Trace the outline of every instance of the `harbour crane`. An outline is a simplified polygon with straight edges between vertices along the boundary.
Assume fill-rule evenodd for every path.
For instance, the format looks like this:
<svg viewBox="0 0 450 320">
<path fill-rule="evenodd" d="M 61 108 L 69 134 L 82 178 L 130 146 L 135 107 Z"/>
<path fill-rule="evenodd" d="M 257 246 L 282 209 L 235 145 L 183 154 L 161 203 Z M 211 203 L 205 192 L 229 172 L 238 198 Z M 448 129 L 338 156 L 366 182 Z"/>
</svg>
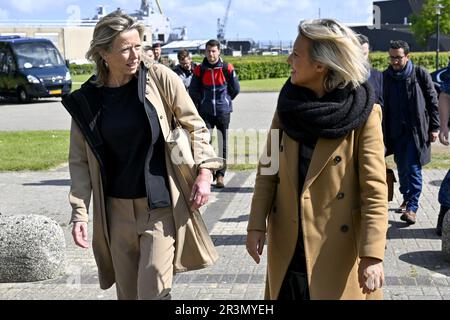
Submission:
<svg viewBox="0 0 450 320">
<path fill-rule="evenodd" d="M 225 30 L 227 23 L 229 12 L 232 0 L 228 0 L 228 2 L 225 14 L 222 23 L 220 18 L 217 19 L 217 40 L 222 43 L 226 42 L 225 41 Z"/>
<path fill-rule="evenodd" d="M 149 14 L 150 5 L 148 0 L 141 0 L 141 5 L 140 10 L 144 15 L 148 16 Z M 155 0 L 155 2 L 158 8 L 159 13 L 162 15 L 163 13 L 159 0 Z"/>
</svg>

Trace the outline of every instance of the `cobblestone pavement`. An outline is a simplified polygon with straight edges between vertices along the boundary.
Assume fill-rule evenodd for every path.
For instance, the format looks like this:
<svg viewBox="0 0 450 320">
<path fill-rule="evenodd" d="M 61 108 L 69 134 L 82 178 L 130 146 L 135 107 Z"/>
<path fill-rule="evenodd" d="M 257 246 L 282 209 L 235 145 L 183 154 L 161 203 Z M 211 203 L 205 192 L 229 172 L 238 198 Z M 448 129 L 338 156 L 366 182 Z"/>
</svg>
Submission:
<svg viewBox="0 0 450 320">
<path fill-rule="evenodd" d="M 220 255 L 220 260 L 212 267 L 198 271 L 179 274 L 175 277 L 172 293 L 172 298 L 178 300 L 191 299 L 196 300 L 209 299 L 246 300 L 263 298 L 266 260 L 264 256 L 260 264 L 256 265 L 246 253 L 245 246 L 246 227 L 255 177 L 255 171 L 229 172 L 226 178 L 227 189 L 214 190 L 210 203 L 203 214 L 204 219 Z M 40 214 L 48 216 L 56 220 L 65 231 L 67 250 L 65 274 L 54 280 L 29 283 L 0 283 L 0 299 L 116 299 L 114 287 L 104 291 L 99 289 L 95 263 L 91 249 L 85 250 L 78 248 L 72 243 L 68 223 L 70 209 L 68 204 L 67 197 L 70 182 L 67 167 L 63 167 L 56 170 L 39 172 L 0 173 L 0 212 L 5 215 L 30 214 Z M 424 170 L 424 187 L 416 224 L 408 227 L 393 209 L 401 203 L 397 189 L 393 200 L 390 204 L 388 238 L 385 263 L 386 284 L 384 294 L 386 300 L 440 299 L 450 300 L 450 263 L 444 261 L 441 251 L 441 242 L 434 232 L 439 206 L 437 199 L 439 186 L 445 174 L 446 170 Z"/>
</svg>

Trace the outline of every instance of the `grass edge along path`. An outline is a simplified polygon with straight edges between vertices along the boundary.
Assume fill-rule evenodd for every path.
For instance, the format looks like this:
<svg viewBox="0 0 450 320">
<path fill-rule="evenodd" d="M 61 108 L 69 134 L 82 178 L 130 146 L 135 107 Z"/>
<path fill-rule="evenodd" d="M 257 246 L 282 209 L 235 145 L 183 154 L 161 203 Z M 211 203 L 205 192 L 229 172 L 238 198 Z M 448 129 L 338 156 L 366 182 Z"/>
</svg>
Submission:
<svg viewBox="0 0 450 320">
<path fill-rule="evenodd" d="M 52 169 L 66 163 L 68 158 L 69 138 L 69 131 L 61 130 L 54 130 L 50 131 L 18 131 L 14 132 L 6 131 L 0 131 L 0 172 L 5 171 L 36 171 Z M 257 166 L 258 159 L 264 150 L 267 134 L 265 130 L 252 130 L 242 131 L 236 130 L 236 132 L 230 132 L 229 143 L 228 169 L 237 171 L 244 170 L 254 170 Z M 434 143 L 432 149 L 432 161 L 423 169 L 446 169 L 450 168 L 450 148 Z M 392 168 L 396 168 L 391 155 L 387 160 L 388 165 Z M 213 134 L 213 145 L 217 153 L 216 134 Z"/>
</svg>

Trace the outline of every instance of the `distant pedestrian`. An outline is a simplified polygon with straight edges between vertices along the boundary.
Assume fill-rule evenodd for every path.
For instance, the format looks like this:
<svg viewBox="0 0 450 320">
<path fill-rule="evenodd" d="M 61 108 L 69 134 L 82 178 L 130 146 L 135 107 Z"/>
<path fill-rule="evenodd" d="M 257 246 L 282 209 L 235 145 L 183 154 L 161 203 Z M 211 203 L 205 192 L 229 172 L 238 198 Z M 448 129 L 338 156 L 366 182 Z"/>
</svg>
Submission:
<svg viewBox="0 0 450 320">
<path fill-rule="evenodd" d="M 303 21 L 299 27 L 299 32 L 288 60 L 292 70 L 290 77 L 280 92 L 277 108 L 271 126 L 271 132 L 280 130 L 281 137 L 274 136 L 277 141 L 272 141 L 272 133 L 268 136 L 267 149 L 272 159 L 278 159 L 279 169 L 276 174 L 263 172 L 274 163 L 259 163 L 247 231 L 247 252 L 259 264 L 267 234 L 268 240 L 266 298 L 283 300 L 336 299 L 381 299 L 384 279 L 383 262 L 385 252 L 388 212 L 384 152 L 381 122 L 381 107 L 376 104 L 371 86 L 367 84 L 369 65 L 364 57 L 358 40 L 354 32 L 343 24 L 331 19 Z"/>
<path fill-rule="evenodd" d="M 154 57 L 155 62 L 162 64 L 172 69 L 174 66 L 174 64 L 172 60 L 165 56 L 163 58 L 162 54 L 162 50 L 161 43 L 159 42 L 155 42 L 152 46 Z"/>
<path fill-rule="evenodd" d="M 162 43 L 156 42 L 154 44 L 153 42 L 152 48 L 155 62 L 161 63 L 161 55 L 162 51 L 161 44 Z"/>
<path fill-rule="evenodd" d="M 419 206 L 419 200 L 422 190 L 422 167 L 431 161 L 431 143 L 437 141 L 439 128 L 438 102 L 437 95 L 432 79 L 428 71 L 421 67 L 415 66 L 409 58 L 410 49 L 408 43 L 401 40 L 391 41 L 389 52 L 390 66 L 383 72 L 384 80 L 384 112 L 383 116 L 384 126 L 384 134 L 387 151 L 386 155 L 393 154 L 398 170 L 400 189 L 403 198 L 403 202 L 397 211 L 403 215 L 399 218 L 409 225 L 416 223 L 416 216 Z"/>
<path fill-rule="evenodd" d="M 177 53 L 177 57 L 179 62 L 180 63 L 173 68 L 174 72 L 179 75 L 183 82 L 188 91 L 193 76 L 193 72 L 197 64 L 192 61 L 192 59 L 191 55 L 188 50 L 182 49 Z"/>
<path fill-rule="evenodd" d="M 143 51 L 149 58 L 154 59 L 154 55 L 153 51 L 152 46 L 147 45 L 143 47 Z"/>
<path fill-rule="evenodd" d="M 218 135 L 219 155 L 226 160 L 227 156 L 228 131 L 232 110 L 232 101 L 238 94 L 240 90 L 240 85 L 236 73 L 232 64 L 223 61 L 221 57 L 220 41 L 215 40 L 209 40 L 206 44 L 206 56 L 201 64 L 195 68 L 194 73 L 189 90 L 191 96 L 207 126 L 210 130 L 217 127 Z M 226 165 L 224 169 L 217 171 L 215 176 L 217 188 L 224 188 L 224 178 L 226 170 Z"/>
<path fill-rule="evenodd" d="M 450 62 L 446 72 L 446 77 L 444 77 L 444 81 L 441 87 L 441 92 L 439 98 L 439 105 L 440 127 L 439 139 L 442 144 L 446 146 L 450 146 L 449 139 L 450 111 Z M 442 231 L 443 221 L 446 214 L 450 214 L 450 169 L 446 175 L 442 182 L 440 187 L 438 199 L 440 204 L 440 209 L 437 222 L 436 231 L 436 235 L 442 236 Z"/>
<path fill-rule="evenodd" d="M 374 90 L 375 102 L 379 104 L 383 107 L 384 104 L 383 99 L 383 73 L 371 67 L 370 69 L 370 73 L 368 81 Z M 370 46 L 369 39 L 365 35 L 359 34 L 358 36 L 361 46 L 363 50 L 364 57 L 370 62 L 369 58 Z"/>
</svg>

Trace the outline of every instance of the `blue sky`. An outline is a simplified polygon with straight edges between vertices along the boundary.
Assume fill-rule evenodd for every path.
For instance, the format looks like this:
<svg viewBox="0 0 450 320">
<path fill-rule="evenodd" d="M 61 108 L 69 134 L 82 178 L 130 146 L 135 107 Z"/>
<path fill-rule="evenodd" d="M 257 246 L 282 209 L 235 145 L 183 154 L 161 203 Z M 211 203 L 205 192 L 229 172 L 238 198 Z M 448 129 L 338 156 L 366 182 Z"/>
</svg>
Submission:
<svg viewBox="0 0 450 320">
<path fill-rule="evenodd" d="M 226 38 L 252 38 L 256 40 L 294 40 L 297 33 L 297 26 L 300 20 L 319 17 L 319 7 L 322 18 L 327 17 L 337 18 L 342 21 L 351 23 L 358 22 L 363 23 L 370 20 L 372 1 L 362 0 L 345 0 L 341 1 L 329 0 L 234 0 L 231 5 L 226 31 Z M 35 19 L 48 19 L 65 21 L 70 18 L 74 6 L 78 7 L 82 18 L 92 18 L 95 14 L 95 7 L 100 4 L 107 4 L 108 12 L 120 7 L 127 12 L 132 12 L 140 7 L 141 0 L 111 0 L 107 1 L 83 0 L 0 0 L 0 20 L 9 19 L 20 19 L 24 20 Z M 164 12 L 172 21 L 172 27 L 187 26 L 189 39 L 205 39 L 214 38 L 217 33 L 217 18 L 223 18 L 228 0 L 160 0 L 161 6 Z"/>
</svg>

